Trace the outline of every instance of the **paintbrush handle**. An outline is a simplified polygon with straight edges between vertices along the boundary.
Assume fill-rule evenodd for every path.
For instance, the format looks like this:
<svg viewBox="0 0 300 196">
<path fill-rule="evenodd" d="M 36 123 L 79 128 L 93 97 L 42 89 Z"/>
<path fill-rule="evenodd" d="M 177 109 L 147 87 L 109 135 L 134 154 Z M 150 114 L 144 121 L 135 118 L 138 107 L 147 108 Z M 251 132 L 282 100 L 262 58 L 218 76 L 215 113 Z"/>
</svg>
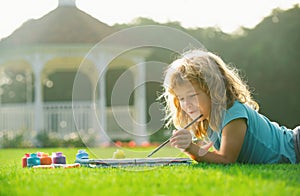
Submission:
<svg viewBox="0 0 300 196">
<path fill-rule="evenodd" d="M 160 149 L 168 143 L 170 142 L 170 138 L 164 142 L 151 152 L 147 157 L 150 157 Z M 201 113 L 200 115 L 184 127 L 183 129 L 187 129 L 189 127 L 197 121 L 203 116 Z"/>
<path fill-rule="evenodd" d="M 147 156 L 148 157 L 150 157 L 160 149 L 168 143 L 170 142 L 170 139 L 167 140 L 160 145 Z"/>
</svg>

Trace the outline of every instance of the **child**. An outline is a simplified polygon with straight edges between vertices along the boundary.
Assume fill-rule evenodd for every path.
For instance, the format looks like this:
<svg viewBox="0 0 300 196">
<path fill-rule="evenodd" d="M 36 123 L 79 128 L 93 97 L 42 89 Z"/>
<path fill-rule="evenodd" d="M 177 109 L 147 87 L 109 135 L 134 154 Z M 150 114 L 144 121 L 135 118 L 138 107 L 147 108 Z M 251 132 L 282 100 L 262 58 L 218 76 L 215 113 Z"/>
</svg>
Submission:
<svg viewBox="0 0 300 196">
<path fill-rule="evenodd" d="M 165 91 L 162 97 L 166 99 L 166 115 L 167 125 L 173 124 L 179 130 L 174 131 L 170 140 L 171 145 L 182 150 L 193 159 L 199 162 L 218 163 L 228 164 L 237 162 L 242 163 L 298 163 L 300 158 L 300 126 L 292 130 L 271 121 L 264 116 L 258 113 L 259 106 L 252 98 L 247 86 L 239 77 L 237 71 L 229 67 L 217 56 L 209 52 L 198 50 L 193 50 L 186 53 L 179 59 L 174 61 L 166 70 L 164 84 Z M 187 130 L 181 128 L 200 115 L 204 115 Z M 201 140 L 200 145 L 193 142 L 193 136 Z M 209 139 L 210 143 L 202 145 L 205 138 Z M 208 150 L 212 144 L 215 147 L 213 151 Z"/>
</svg>

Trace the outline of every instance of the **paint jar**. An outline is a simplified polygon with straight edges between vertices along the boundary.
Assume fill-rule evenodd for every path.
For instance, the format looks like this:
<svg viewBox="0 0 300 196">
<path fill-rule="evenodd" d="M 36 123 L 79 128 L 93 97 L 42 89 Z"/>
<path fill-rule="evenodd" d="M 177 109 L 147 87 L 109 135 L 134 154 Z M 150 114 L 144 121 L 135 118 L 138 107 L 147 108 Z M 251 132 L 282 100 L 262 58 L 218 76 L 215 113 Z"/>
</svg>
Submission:
<svg viewBox="0 0 300 196">
<path fill-rule="evenodd" d="M 49 155 L 48 153 L 41 153 L 40 156 L 40 164 L 43 165 L 51 165 L 52 163 L 52 159 Z"/>
<path fill-rule="evenodd" d="M 27 160 L 29 156 L 30 158 L 30 154 L 28 153 L 26 153 L 22 159 L 22 166 L 23 168 L 27 167 Z"/>
<path fill-rule="evenodd" d="M 81 149 L 77 151 L 79 152 L 76 154 L 76 159 L 88 159 L 88 154 L 84 149 Z"/>
<path fill-rule="evenodd" d="M 53 151 L 52 156 L 52 163 L 55 164 L 66 164 L 66 158 L 63 154 L 62 152 L 58 152 L 54 153 Z"/>
<path fill-rule="evenodd" d="M 27 158 L 27 167 L 31 167 L 36 165 L 40 165 L 40 159 L 37 155 L 36 153 L 32 153 L 31 152 L 30 157 Z"/>
<path fill-rule="evenodd" d="M 44 153 L 42 152 L 37 152 L 37 156 L 40 157 L 42 157 L 40 156 Z"/>
</svg>

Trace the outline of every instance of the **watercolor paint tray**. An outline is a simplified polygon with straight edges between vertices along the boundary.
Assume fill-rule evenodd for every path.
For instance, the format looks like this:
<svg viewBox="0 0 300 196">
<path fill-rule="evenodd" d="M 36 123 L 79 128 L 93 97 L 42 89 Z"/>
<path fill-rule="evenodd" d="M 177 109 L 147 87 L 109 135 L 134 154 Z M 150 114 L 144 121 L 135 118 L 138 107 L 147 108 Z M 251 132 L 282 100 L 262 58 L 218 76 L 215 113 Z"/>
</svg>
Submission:
<svg viewBox="0 0 300 196">
<path fill-rule="evenodd" d="M 141 167 L 150 166 L 156 166 L 185 165 L 189 165 L 194 161 L 190 160 L 192 159 L 186 158 L 185 158 L 163 157 L 165 158 L 135 158 L 115 159 L 76 159 L 75 163 L 80 163 L 81 166 L 92 167 L 130 167 L 143 166 Z"/>
</svg>

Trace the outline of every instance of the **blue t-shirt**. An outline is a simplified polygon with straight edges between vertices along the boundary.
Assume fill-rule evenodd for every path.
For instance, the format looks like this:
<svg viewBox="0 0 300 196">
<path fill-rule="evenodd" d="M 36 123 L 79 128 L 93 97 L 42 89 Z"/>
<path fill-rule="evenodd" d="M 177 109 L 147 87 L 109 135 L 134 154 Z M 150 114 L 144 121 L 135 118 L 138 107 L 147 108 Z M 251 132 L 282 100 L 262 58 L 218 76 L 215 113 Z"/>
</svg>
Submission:
<svg viewBox="0 0 300 196">
<path fill-rule="evenodd" d="M 271 121 L 267 118 L 251 108 L 248 105 L 235 101 L 232 107 L 228 109 L 225 113 L 224 119 L 222 123 L 221 130 L 218 132 L 211 131 L 211 129 L 208 130 L 208 135 L 211 140 L 214 141 L 214 147 L 219 150 L 222 137 L 222 131 L 225 126 L 232 120 L 242 118 L 246 119 L 247 123 L 247 128 L 246 133 L 242 147 L 241 151 L 238 157 L 237 162 L 242 163 L 296 163 L 296 157 L 294 147 L 293 135 L 293 131 L 283 126 L 280 126 L 276 123 Z"/>
</svg>

